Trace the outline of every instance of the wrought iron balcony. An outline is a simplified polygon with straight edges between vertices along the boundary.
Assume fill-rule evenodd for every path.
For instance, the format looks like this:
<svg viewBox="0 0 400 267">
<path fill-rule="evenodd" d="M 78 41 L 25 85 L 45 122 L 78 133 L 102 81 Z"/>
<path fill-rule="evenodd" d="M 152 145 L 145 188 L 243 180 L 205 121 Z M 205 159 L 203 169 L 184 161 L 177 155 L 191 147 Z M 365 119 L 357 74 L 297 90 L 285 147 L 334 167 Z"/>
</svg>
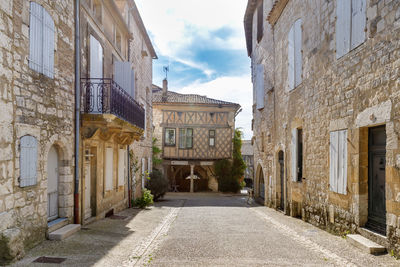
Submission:
<svg viewBox="0 0 400 267">
<path fill-rule="evenodd" d="M 145 111 L 132 97 L 111 78 L 81 78 L 81 91 L 84 95 L 84 112 L 92 114 L 112 114 L 140 128 L 144 129 L 145 117 Z"/>
</svg>

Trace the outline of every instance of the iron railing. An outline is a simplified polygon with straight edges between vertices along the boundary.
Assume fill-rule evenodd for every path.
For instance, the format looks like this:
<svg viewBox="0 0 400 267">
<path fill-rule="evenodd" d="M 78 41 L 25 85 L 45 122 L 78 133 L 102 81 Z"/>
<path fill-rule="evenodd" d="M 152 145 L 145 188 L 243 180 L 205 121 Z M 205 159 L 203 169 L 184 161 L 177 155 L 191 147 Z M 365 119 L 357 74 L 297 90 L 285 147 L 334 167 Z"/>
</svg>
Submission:
<svg viewBox="0 0 400 267">
<path fill-rule="evenodd" d="M 145 111 L 132 97 L 111 78 L 81 78 L 81 89 L 84 96 L 84 112 L 94 114 L 112 114 L 140 128 L 144 129 L 145 117 Z"/>
</svg>

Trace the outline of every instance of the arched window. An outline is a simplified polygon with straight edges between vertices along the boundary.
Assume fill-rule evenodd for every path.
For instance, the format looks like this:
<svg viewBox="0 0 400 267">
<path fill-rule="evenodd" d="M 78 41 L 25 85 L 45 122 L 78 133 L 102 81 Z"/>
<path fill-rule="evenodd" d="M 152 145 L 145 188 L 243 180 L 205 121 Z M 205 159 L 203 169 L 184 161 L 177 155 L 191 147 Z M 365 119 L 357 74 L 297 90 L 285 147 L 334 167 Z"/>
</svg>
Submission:
<svg viewBox="0 0 400 267">
<path fill-rule="evenodd" d="M 20 187 L 23 187 L 35 185 L 37 182 L 37 147 L 38 143 L 36 138 L 27 134 L 26 136 L 21 137 L 20 142 Z"/>
<path fill-rule="evenodd" d="M 31 2 L 30 7 L 30 43 L 29 66 L 30 68 L 51 78 L 55 77 L 54 76 L 54 40 L 55 28 L 54 23 L 51 17 L 45 9 L 40 5 L 34 2 Z"/>
</svg>

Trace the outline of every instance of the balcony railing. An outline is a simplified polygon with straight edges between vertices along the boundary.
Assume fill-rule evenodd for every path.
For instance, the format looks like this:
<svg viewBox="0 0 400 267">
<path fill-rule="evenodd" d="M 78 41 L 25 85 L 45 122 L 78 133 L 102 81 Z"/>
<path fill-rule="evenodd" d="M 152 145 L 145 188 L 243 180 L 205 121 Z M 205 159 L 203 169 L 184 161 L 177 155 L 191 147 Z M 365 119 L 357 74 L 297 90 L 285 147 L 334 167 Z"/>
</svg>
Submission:
<svg viewBox="0 0 400 267">
<path fill-rule="evenodd" d="M 145 111 L 126 91 L 110 78 L 81 78 L 81 91 L 84 95 L 84 109 L 85 113 L 96 114 L 112 114 L 140 128 L 144 129 L 145 117 Z"/>
</svg>

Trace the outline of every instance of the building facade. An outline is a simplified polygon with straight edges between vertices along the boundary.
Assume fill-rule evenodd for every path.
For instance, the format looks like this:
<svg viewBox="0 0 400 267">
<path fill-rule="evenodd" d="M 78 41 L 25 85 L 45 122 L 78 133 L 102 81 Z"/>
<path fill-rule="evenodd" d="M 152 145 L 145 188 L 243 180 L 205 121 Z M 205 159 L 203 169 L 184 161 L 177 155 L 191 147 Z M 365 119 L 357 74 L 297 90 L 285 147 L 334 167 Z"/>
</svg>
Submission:
<svg viewBox="0 0 400 267">
<path fill-rule="evenodd" d="M 400 2 L 366 0 L 344 1 L 249 0 L 245 16 L 245 25 L 248 53 L 252 62 L 254 93 L 253 120 L 256 193 L 263 198 L 266 205 L 284 210 L 288 214 L 298 217 L 313 224 L 337 233 L 348 231 L 360 233 L 395 251 L 400 252 L 400 178 L 399 122 L 400 110 L 397 104 L 399 100 L 400 26 Z"/>
<path fill-rule="evenodd" d="M 21 1 L 3 1 L 0 5 L 0 38 L 1 72 L 0 107 L 1 111 L 0 122 L 0 264 L 15 258 L 21 258 L 25 251 L 45 239 L 49 222 L 61 216 L 68 222 L 73 222 L 73 203 L 74 106 L 74 1 L 49 1 L 45 0 Z"/>
<path fill-rule="evenodd" d="M 218 191 L 218 186 L 214 171 L 213 165 L 215 160 L 232 158 L 232 139 L 234 134 L 235 124 L 235 117 L 240 107 L 238 104 L 213 99 L 198 95 L 179 94 L 168 90 L 167 85 L 167 80 L 163 80 L 163 88 L 155 89 L 153 93 L 153 107 L 154 135 L 157 140 L 157 146 L 162 149 L 163 171 L 170 183 L 172 191 Z"/>
<path fill-rule="evenodd" d="M 254 152 L 252 142 L 251 140 L 243 140 L 242 143 L 241 152 L 243 160 L 246 164 L 246 168 L 244 174 L 244 180 L 246 184 L 246 187 L 251 188 L 253 188 L 254 178 Z"/>
</svg>

